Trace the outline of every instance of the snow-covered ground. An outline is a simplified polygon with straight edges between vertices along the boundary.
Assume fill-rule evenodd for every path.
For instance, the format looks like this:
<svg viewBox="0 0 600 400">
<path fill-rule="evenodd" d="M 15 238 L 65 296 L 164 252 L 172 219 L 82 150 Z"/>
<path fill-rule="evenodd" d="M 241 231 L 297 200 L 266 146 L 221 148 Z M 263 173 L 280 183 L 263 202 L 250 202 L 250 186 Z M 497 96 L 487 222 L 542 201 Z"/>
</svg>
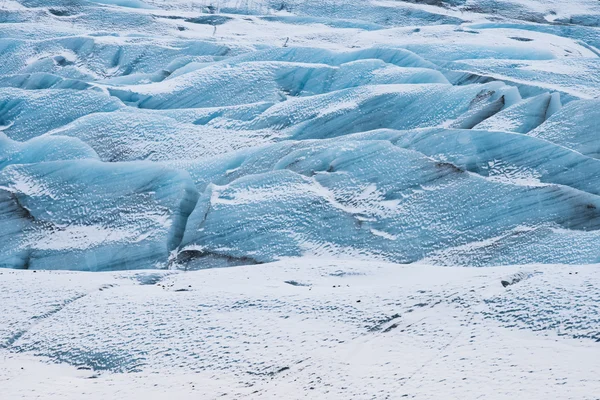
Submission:
<svg viewBox="0 0 600 400">
<path fill-rule="evenodd" d="M 270 264 L 187 272 L 154 271 L 107 273 L 79 273 L 48 271 L 4 271 L 0 277 L 0 310 L 5 322 L 0 338 L 0 383 L 3 399 L 94 399 L 111 398 L 134 399 L 212 399 L 216 398 L 415 399 L 597 399 L 600 392 L 600 351 L 599 266 L 534 265 L 485 268 L 461 268 L 317 259 L 292 259 Z M 502 281 L 512 282 L 514 277 L 523 279 L 504 288 Z"/>
</svg>

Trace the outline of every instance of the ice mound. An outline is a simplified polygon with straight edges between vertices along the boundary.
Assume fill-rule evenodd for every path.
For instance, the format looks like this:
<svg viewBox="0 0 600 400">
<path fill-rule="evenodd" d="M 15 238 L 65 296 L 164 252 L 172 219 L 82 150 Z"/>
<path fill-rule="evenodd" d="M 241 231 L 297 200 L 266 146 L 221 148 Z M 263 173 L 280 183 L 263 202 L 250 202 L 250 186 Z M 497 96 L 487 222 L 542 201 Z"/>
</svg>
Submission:
<svg viewBox="0 0 600 400">
<path fill-rule="evenodd" d="M 72 123 L 47 133 L 45 137 L 66 136 L 80 139 L 96 151 L 101 160 L 109 162 L 142 160 L 157 161 L 188 159 L 195 159 L 227 153 L 236 150 L 272 142 L 260 131 L 242 131 L 183 122 L 172 116 L 154 113 L 113 112 L 111 113 L 94 113 L 78 119 Z"/>
<path fill-rule="evenodd" d="M 139 37 L 130 37 L 120 38 L 105 34 L 97 37 L 81 36 L 35 40 L 28 39 L 12 40 L 5 38 L 0 40 L 0 48 L 11 53 L 13 57 L 0 67 L 3 74 L 49 73 L 67 78 L 78 79 L 86 81 L 99 80 L 135 74 L 150 74 L 162 71 L 171 72 L 180 66 L 193 61 L 213 61 L 226 54 L 234 55 L 239 52 L 240 47 L 233 44 L 229 46 L 203 41 L 183 42 L 176 39 L 158 40 Z"/>
<path fill-rule="evenodd" d="M 582 100 L 572 102 L 566 105 L 565 108 L 551 117 L 546 122 L 530 133 L 530 135 L 536 137 L 547 140 L 579 152 L 590 157 L 600 158 L 600 100 Z"/>
<path fill-rule="evenodd" d="M 0 124 L 4 133 L 12 139 L 21 141 L 30 139 L 41 135 L 53 129 L 64 125 L 90 113 L 105 111 L 113 111 L 118 109 L 123 105 L 120 101 L 109 96 L 102 92 L 91 90 L 49 89 L 37 90 L 27 90 L 8 88 L 0 88 Z"/>
<path fill-rule="evenodd" d="M 444 129 L 438 128 L 407 131 L 379 130 L 346 136 L 347 140 L 388 140 L 397 146 L 417 151 L 431 158 L 448 162 L 466 171 L 480 175 L 495 181 L 501 181 L 528 186 L 539 186 L 552 184 L 568 186 L 600 196 L 598 177 L 600 165 L 598 161 L 566 148 L 529 136 L 505 132 L 495 132 L 476 130 Z"/>
<path fill-rule="evenodd" d="M 183 108 L 195 108 L 211 106 L 228 106 L 266 101 L 276 102 L 284 100 L 289 96 L 309 96 L 337 90 L 367 85 L 386 84 L 411 84 L 444 83 L 448 82 L 440 72 L 433 70 L 410 68 L 401 68 L 376 60 L 364 60 L 333 67 L 309 64 L 269 62 L 229 64 L 217 63 L 158 84 L 138 85 L 131 89 L 125 88 L 109 88 L 110 93 L 127 103 L 141 108 L 158 109 Z"/>
<path fill-rule="evenodd" d="M 0 132 L 0 170 L 11 164 L 28 164 L 62 160 L 93 159 L 98 159 L 98 154 L 84 142 L 79 139 L 61 136 L 47 137 L 39 137 L 23 142 L 14 141 L 8 138 L 4 133 Z"/>
<path fill-rule="evenodd" d="M 0 180 L 2 239 L 1 266 L 13 268 L 103 270 L 153 268 L 164 266 L 170 253 L 180 242 L 188 215 L 192 211 L 198 196 L 195 187 L 186 173 L 147 163 L 102 163 L 91 160 L 59 161 L 7 166 L 0 173 Z"/>
<path fill-rule="evenodd" d="M 559 110 L 561 106 L 560 97 L 559 93 L 543 93 L 543 94 L 533 97 L 506 109 L 487 119 L 475 126 L 476 129 L 489 130 L 502 130 L 520 133 L 527 133 L 540 125 L 548 119 L 554 113 Z"/>
<path fill-rule="evenodd" d="M 83 81 L 76 79 L 63 78 L 49 73 L 32 73 L 28 74 L 9 75 L 0 79 L 0 85 L 3 87 L 11 87 L 30 90 L 49 89 L 77 89 L 81 90 L 90 89 L 95 89 L 92 85 Z"/>
<path fill-rule="evenodd" d="M 380 128 L 407 129 L 448 124 L 470 128 L 516 101 L 521 100 L 518 91 L 499 82 L 482 85 L 454 86 L 441 84 L 421 85 L 387 85 L 367 86 L 354 89 L 348 89 L 310 98 L 298 98 L 274 105 L 249 124 L 252 129 L 274 127 L 283 130 L 287 137 L 299 139 L 309 139 L 324 138 Z"/>
</svg>

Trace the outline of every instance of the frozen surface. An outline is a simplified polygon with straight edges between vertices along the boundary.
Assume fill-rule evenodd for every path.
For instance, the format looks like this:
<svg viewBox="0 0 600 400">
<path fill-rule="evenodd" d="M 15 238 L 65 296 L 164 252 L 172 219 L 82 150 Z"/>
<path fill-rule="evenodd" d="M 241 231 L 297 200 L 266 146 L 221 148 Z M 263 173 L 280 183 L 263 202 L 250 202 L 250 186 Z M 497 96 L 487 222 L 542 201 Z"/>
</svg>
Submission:
<svg viewBox="0 0 600 400">
<path fill-rule="evenodd" d="M 417 152 L 403 149 L 386 140 L 369 140 L 353 141 L 346 138 L 321 142 L 295 142 L 267 147 L 242 159 L 222 160 L 220 177 L 206 187 L 188 221 L 181 248 L 185 261 L 190 256 L 253 260 L 257 262 L 271 261 L 279 255 L 298 256 L 307 253 L 331 255 L 348 251 L 367 256 L 379 256 L 401 262 L 415 262 L 433 251 L 508 234 L 514 230 L 534 230 L 544 227 L 562 227 L 561 235 L 577 237 L 580 230 L 595 237 L 598 226 L 597 195 L 559 185 L 549 184 L 553 180 L 568 183 L 548 174 L 546 184 L 536 180 L 536 168 L 546 169 L 544 156 L 528 164 L 515 158 L 503 165 L 512 178 L 469 173 L 458 163 L 435 161 Z M 524 253 L 525 261 L 562 259 L 595 262 L 597 252 L 589 246 L 594 240 L 575 249 L 571 246 L 550 251 L 542 244 L 535 250 Z M 575 161 L 584 159 L 576 154 L 564 154 L 564 158 L 573 157 L 573 174 L 582 169 L 589 171 L 597 166 L 578 167 Z M 481 265 L 477 258 L 463 260 L 465 265 Z M 494 261 L 487 259 L 483 264 L 508 262 L 502 257 Z M 205 170 L 203 166 L 192 164 L 192 169 Z M 227 174 L 232 162 L 239 166 Z M 481 159 L 482 169 L 491 165 Z M 439 140 L 451 149 L 450 141 Z M 547 143 L 539 141 L 532 145 L 543 146 Z M 511 202 L 502 201 L 508 197 L 516 199 Z M 585 257 L 574 256 L 579 250 Z M 498 172 L 503 166 L 499 163 L 495 168 Z M 271 243 L 267 249 L 262 243 Z"/>
<path fill-rule="evenodd" d="M 18 0 L 2 2 L 0 32 L 0 169 L 2 266 L 15 268 L 100 270 L 153 268 L 194 269 L 275 261 L 283 257 L 311 255 L 349 256 L 409 263 L 422 260 L 441 265 L 489 266 L 522 263 L 594 263 L 599 261 L 598 157 L 600 153 L 597 97 L 600 90 L 598 3 L 590 0 L 568 2 L 528 0 L 368 1 L 320 0 L 188 1 L 139 0 L 65 1 Z"/>
<path fill-rule="evenodd" d="M 5 399 L 344 399 L 547 399 L 599 400 L 600 284 L 600 2 L 593 0 L 360 0 L 5 0 L 0 5 L 0 398 Z"/>
<path fill-rule="evenodd" d="M 598 266 L 532 265 L 525 267 L 467 268 L 435 267 L 424 265 L 403 266 L 372 261 L 330 260 L 324 258 L 287 260 L 272 264 L 176 273 L 159 271 L 86 274 L 51 271 L 4 271 L 0 277 L 0 307 L 5 323 L 0 329 L 0 381 L 6 399 L 63 399 L 120 397 L 129 398 L 270 398 L 399 398 L 438 399 L 441 392 L 449 398 L 516 398 L 595 399 L 600 390 L 599 361 Z"/>
<path fill-rule="evenodd" d="M 58 161 L 6 166 L 0 173 L 0 191 L 2 218 L 0 265 L 4 267 L 40 269 L 70 269 L 93 270 L 136 269 L 160 266 L 180 241 L 187 217 L 193 208 L 198 196 L 192 181 L 187 173 L 147 163 L 105 163 L 89 160 Z"/>
<path fill-rule="evenodd" d="M 533 136 L 544 139 L 577 151 L 590 157 L 596 158 L 600 158 L 600 138 L 598 134 L 600 127 L 600 101 L 596 100 L 583 100 L 570 103 L 553 118 L 550 118 L 542 125 L 530 133 Z"/>
<path fill-rule="evenodd" d="M 0 93 L 0 123 L 3 127 L 3 133 L 12 139 L 22 141 L 36 137 L 54 128 L 64 125 L 90 113 L 117 110 L 123 103 L 99 91 L 85 90 L 53 89 L 27 90 L 11 88 L 1 88 Z"/>
</svg>

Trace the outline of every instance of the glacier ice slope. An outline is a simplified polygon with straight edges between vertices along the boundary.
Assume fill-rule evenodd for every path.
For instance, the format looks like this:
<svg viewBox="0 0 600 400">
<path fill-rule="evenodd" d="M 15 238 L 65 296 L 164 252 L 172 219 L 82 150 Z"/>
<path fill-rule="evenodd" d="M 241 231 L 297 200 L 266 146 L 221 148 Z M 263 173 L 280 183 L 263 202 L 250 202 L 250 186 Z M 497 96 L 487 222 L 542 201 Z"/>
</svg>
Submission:
<svg viewBox="0 0 600 400">
<path fill-rule="evenodd" d="M 600 100 L 582 100 L 570 103 L 553 118 L 549 118 L 545 123 L 530 133 L 533 136 L 551 141 L 562 146 L 575 150 L 590 157 L 596 158 L 600 158 L 600 138 L 597 136 L 600 128 Z"/>
<path fill-rule="evenodd" d="M 111 162 L 144 160 L 155 161 L 197 159 L 229 153 L 236 150 L 274 142 L 275 132 L 260 130 L 249 131 L 233 129 L 229 127 L 213 127 L 214 123 L 210 125 L 193 124 L 203 116 L 195 115 L 190 122 L 184 122 L 180 115 L 169 116 L 163 113 L 141 113 L 125 111 L 109 113 L 93 113 L 80 118 L 69 124 L 47 133 L 39 139 L 64 136 L 80 140 L 95 150 L 102 161 Z M 126 137 L 122 132 L 127 132 Z"/>
<path fill-rule="evenodd" d="M 600 391 L 598 376 L 598 267 L 599 253 L 598 73 L 600 4 L 593 0 L 443 0 L 409 1 L 287 0 L 7 0 L 0 3 L 0 305 L 0 385 L 3 397 L 24 399 L 137 398 L 413 398 L 510 399 L 519 398 L 594 399 Z"/>
<path fill-rule="evenodd" d="M 0 89 L 0 124 L 4 133 L 12 139 L 22 141 L 30 139 L 73 121 L 78 118 L 95 112 L 108 111 L 114 111 L 122 107 L 122 103 L 117 99 L 111 98 L 107 94 L 93 90 L 45 89 L 39 90 L 26 90 L 7 87 Z"/>
<path fill-rule="evenodd" d="M 320 95 L 306 96 L 290 96 L 288 100 L 282 102 L 278 91 L 269 91 L 279 97 L 268 103 L 255 103 L 242 107 L 224 106 L 199 109 L 181 109 L 147 110 L 135 113 L 130 109 L 122 109 L 118 112 L 90 114 L 46 134 L 78 137 L 91 146 L 105 161 L 197 159 L 266 144 L 290 138 L 307 139 L 323 138 L 378 128 L 405 129 L 443 124 L 469 128 L 505 107 L 521 99 L 516 89 L 495 82 L 484 85 L 453 86 L 436 82 L 428 84 L 382 84 L 338 90 Z M 206 102 L 213 96 L 199 96 L 195 86 L 189 86 L 192 90 L 189 99 Z M 169 106 L 175 106 L 186 98 L 169 94 Z M 227 96 L 236 103 L 240 96 Z M 148 100 L 153 101 L 157 98 L 152 96 Z"/>
<path fill-rule="evenodd" d="M 339 251 L 352 251 L 365 256 L 391 258 L 398 262 L 414 262 L 437 250 L 493 238 L 528 228 L 557 227 L 571 241 L 577 241 L 579 231 L 594 231 L 598 230 L 598 195 L 556 185 L 534 185 L 499 179 L 490 180 L 470 173 L 450 162 L 434 161 L 418 153 L 394 146 L 388 141 L 358 141 L 342 140 L 325 143 L 303 142 L 278 145 L 242 159 L 223 161 L 220 178 L 207 186 L 188 222 L 182 244 L 186 261 L 190 255 L 200 259 L 199 267 L 208 262 L 203 257 L 260 262 L 270 261 L 282 255 L 297 256 L 307 253 L 332 255 Z M 526 254 L 527 260 L 576 259 L 582 262 L 594 262 L 598 259 L 594 249 L 597 233 L 590 233 L 590 243 L 574 251 L 570 248 L 557 249 L 549 253 L 544 245 Z M 479 265 L 477 258 L 463 261 L 467 265 Z M 506 263 L 505 257 L 484 263 Z M 537 167 L 544 168 L 543 161 L 538 161 Z M 233 162 L 240 164 L 235 168 L 230 169 Z"/>
<path fill-rule="evenodd" d="M 134 269 L 163 266 L 169 254 L 179 243 L 187 217 L 194 207 L 198 195 L 192 181 L 186 173 L 147 163 L 130 164 L 118 163 L 103 163 L 91 160 L 70 160 L 6 166 L 0 173 L 0 194 L 2 198 L 1 218 L 3 236 L 0 265 L 13 268 L 101 270 Z"/>
<path fill-rule="evenodd" d="M 98 159 L 98 156 L 92 148 L 83 141 L 75 138 L 57 135 L 50 137 L 43 136 L 34 138 L 24 142 L 14 141 L 7 137 L 4 133 L 0 132 L 0 169 L 12 164 L 30 164 L 50 161 L 88 159 Z"/>
<path fill-rule="evenodd" d="M 165 82 L 119 88 L 109 88 L 110 93 L 127 103 L 142 108 L 158 109 L 175 108 L 194 108 L 212 106 L 227 106 L 265 101 L 280 101 L 287 96 L 312 95 L 363 85 L 415 83 L 449 83 L 439 71 L 424 69 L 395 67 L 378 60 L 361 60 L 334 67 L 321 65 L 292 63 L 269 62 L 229 64 L 217 63 L 169 80 Z"/>
</svg>

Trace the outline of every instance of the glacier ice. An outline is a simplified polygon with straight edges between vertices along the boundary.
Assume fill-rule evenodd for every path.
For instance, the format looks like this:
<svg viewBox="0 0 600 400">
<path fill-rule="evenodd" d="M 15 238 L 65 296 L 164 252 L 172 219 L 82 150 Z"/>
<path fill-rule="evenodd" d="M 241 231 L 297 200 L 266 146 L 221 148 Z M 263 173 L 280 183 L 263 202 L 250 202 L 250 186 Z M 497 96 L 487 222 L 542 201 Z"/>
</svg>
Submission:
<svg viewBox="0 0 600 400">
<path fill-rule="evenodd" d="M 29 164 L 61 160 L 96 159 L 99 157 L 94 150 L 84 142 L 76 138 L 66 137 L 57 135 L 52 137 L 43 136 L 34 138 L 24 142 L 14 141 L 7 137 L 4 133 L 0 132 L 0 170 L 9 165 L 14 164 Z"/>
<path fill-rule="evenodd" d="M 190 122 L 183 122 L 179 115 L 170 115 L 154 113 L 112 112 L 110 113 L 93 113 L 80 118 L 69 124 L 49 132 L 42 137 L 49 138 L 63 136 L 78 138 L 94 149 L 102 160 L 107 162 L 145 160 L 158 161 L 201 158 L 225 153 L 244 148 L 272 142 L 262 131 L 241 131 L 228 128 L 219 128 L 208 125 L 196 124 L 192 123 L 202 118 L 199 114 Z"/>
<path fill-rule="evenodd" d="M 543 124 L 531 132 L 530 135 L 553 142 L 557 144 L 577 151 L 585 155 L 596 158 L 600 158 L 600 139 L 599 135 L 600 117 L 600 100 L 581 100 L 569 103 L 561 110 L 551 117 Z"/>
<path fill-rule="evenodd" d="M 544 122 L 561 107 L 560 96 L 558 93 L 544 93 L 537 96 L 533 97 L 507 108 L 476 125 L 476 129 L 496 131 L 504 130 L 519 133 L 527 133 L 540 125 Z"/>
<path fill-rule="evenodd" d="M 529 136 L 506 132 L 495 132 L 478 130 L 442 129 L 421 129 L 423 130 L 404 131 L 381 130 L 357 134 L 347 138 L 351 140 L 388 140 L 397 146 L 417 151 L 434 159 L 450 162 L 457 167 L 488 178 L 495 181 L 501 181 L 530 186 L 538 186 L 552 184 L 568 186 L 589 193 L 600 195 L 598 178 L 600 165 L 597 160 L 582 155 L 578 152 Z"/>
<path fill-rule="evenodd" d="M 597 68 L 597 55 L 590 54 L 589 58 L 579 59 L 575 61 L 568 58 L 564 59 L 542 60 L 494 60 L 486 59 L 464 60 L 444 64 L 445 68 L 454 69 L 491 77 L 500 80 L 506 80 L 525 83 L 547 90 L 558 91 L 579 98 L 594 98 L 600 89 L 600 74 Z"/>
<path fill-rule="evenodd" d="M 440 125 L 446 123 L 463 123 L 475 125 L 504 107 L 520 99 L 518 91 L 499 82 L 494 82 L 484 85 L 453 86 L 441 84 L 421 85 L 378 85 L 347 89 L 319 96 L 296 98 L 286 102 L 277 103 L 249 123 L 252 129 L 262 129 L 273 127 L 284 130 L 284 134 L 290 138 L 303 139 L 324 138 L 380 128 L 407 129 Z"/>
<path fill-rule="evenodd" d="M 365 60 L 380 60 L 386 63 L 402 67 L 427 68 L 436 69 L 436 64 L 430 62 L 408 50 L 399 48 L 393 48 L 382 46 L 378 46 L 350 51 L 334 51 L 324 48 L 303 47 L 285 48 L 273 48 L 241 54 L 231 58 L 228 62 L 236 63 L 258 61 L 274 61 L 322 64 L 337 66 L 354 61 Z"/>
<path fill-rule="evenodd" d="M 77 79 L 63 78 L 59 76 L 48 73 L 37 72 L 39 73 L 8 75 L 0 79 L 0 85 L 3 87 L 9 87 L 32 90 L 47 89 L 80 89 L 78 90 L 93 89 L 92 85 L 86 82 Z"/>
<path fill-rule="evenodd" d="M 387 64 L 378 60 L 360 60 L 334 67 L 320 65 L 285 62 L 267 62 L 215 63 L 158 84 L 137 85 L 132 88 L 125 87 L 109 88 L 110 93 L 127 103 L 142 108 L 158 109 L 177 108 L 195 108 L 211 106 L 227 106 L 265 101 L 282 101 L 288 96 L 304 96 L 366 85 L 387 84 L 400 84 L 449 83 L 439 71 L 420 68 L 402 68 Z"/>
<path fill-rule="evenodd" d="M 0 173 L 0 193 L 2 197 L 2 247 L 0 265 L 13 268 L 101 270 L 152 268 L 163 266 L 170 252 L 179 244 L 187 218 L 195 205 L 198 195 L 188 174 L 148 163 L 103 163 L 92 160 L 68 160 L 6 166 Z"/>
<path fill-rule="evenodd" d="M 91 113 L 103 111 L 113 111 L 118 109 L 123 105 L 120 101 L 111 97 L 100 91 L 92 90 L 49 89 L 37 90 L 26 90 L 7 87 L 0 89 L 0 125 L 4 133 L 12 139 L 21 141 L 39 136 L 55 128 L 59 127 Z"/>
<path fill-rule="evenodd" d="M 186 2 L 150 0 L 21 0 L 8 2 L 0 15 L 0 183 L 0 266 L 13 268 L 103 270 L 155 268 L 192 269 L 263 262 L 309 254 L 376 258 L 406 263 L 425 260 L 432 263 L 482 266 L 521 263 L 592 263 L 600 261 L 598 108 L 600 40 L 597 30 L 598 6 L 581 0 L 572 9 L 535 0 L 443 0 L 383 2 L 320 0 Z"/>
<path fill-rule="evenodd" d="M 188 259 L 192 251 L 199 259 L 207 255 L 233 259 L 242 258 L 261 262 L 270 261 L 281 255 L 296 256 L 308 252 L 319 254 L 334 253 L 340 249 L 352 249 L 360 254 L 391 257 L 398 262 L 418 261 L 434 250 L 466 244 L 481 238 L 493 238 L 525 226 L 563 228 L 564 233 L 598 229 L 597 197 L 589 193 L 555 185 L 526 185 L 500 180 L 488 180 L 471 174 L 449 162 L 434 161 L 418 153 L 401 149 L 384 140 L 336 141 L 325 144 L 300 142 L 286 145 L 283 155 L 281 145 L 276 145 L 267 157 L 257 154 L 248 158 L 231 173 L 222 172 L 219 178 L 207 186 L 188 222 L 182 245 Z M 530 260 L 544 260 L 547 256 L 543 253 L 529 253 Z M 241 175 L 249 169 L 256 172 L 250 175 Z M 588 262 L 595 262 L 596 256 L 589 255 Z M 225 161 L 223 168 L 232 166 Z M 477 264 L 477 259 L 467 262 Z"/>
<path fill-rule="evenodd" d="M 158 40 L 147 38 L 126 38 L 122 40 L 106 34 L 101 36 L 76 36 L 37 40 L 0 38 L 0 47 L 4 52 L 8 52 L 13 56 L 0 67 L 1 74 L 48 73 L 68 78 L 90 81 L 127 76 L 132 74 L 155 73 L 163 70 L 170 72 L 182 64 L 197 60 L 214 61 L 225 55 L 235 55 L 242 50 L 244 46 L 228 45 L 221 45 L 205 41 L 182 42 L 175 39 Z"/>
</svg>

